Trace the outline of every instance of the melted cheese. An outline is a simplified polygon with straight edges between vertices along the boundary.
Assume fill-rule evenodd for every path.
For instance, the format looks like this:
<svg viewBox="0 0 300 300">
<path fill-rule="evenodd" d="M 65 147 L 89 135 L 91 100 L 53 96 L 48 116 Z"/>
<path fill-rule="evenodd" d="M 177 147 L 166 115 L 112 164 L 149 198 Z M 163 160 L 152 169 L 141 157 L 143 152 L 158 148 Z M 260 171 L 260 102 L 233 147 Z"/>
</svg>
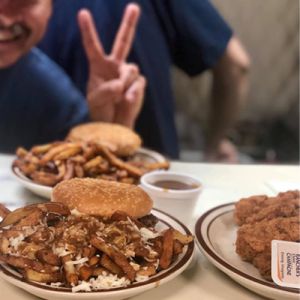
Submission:
<svg viewBox="0 0 300 300">
<path fill-rule="evenodd" d="M 119 279 L 117 275 L 108 274 L 104 273 L 103 274 L 98 276 L 96 279 L 92 278 L 88 281 L 82 281 L 76 286 L 72 287 L 72 292 L 84 291 L 88 292 L 94 290 L 107 289 L 119 287 L 124 287 L 130 284 L 130 281 L 124 277 L 120 278 Z"/>
<path fill-rule="evenodd" d="M 140 231 L 142 239 L 145 242 L 147 242 L 147 240 L 156 238 L 156 237 L 160 236 L 160 233 L 156 233 L 144 227 L 142 227 L 141 229 L 140 227 Z"/>
</svg>

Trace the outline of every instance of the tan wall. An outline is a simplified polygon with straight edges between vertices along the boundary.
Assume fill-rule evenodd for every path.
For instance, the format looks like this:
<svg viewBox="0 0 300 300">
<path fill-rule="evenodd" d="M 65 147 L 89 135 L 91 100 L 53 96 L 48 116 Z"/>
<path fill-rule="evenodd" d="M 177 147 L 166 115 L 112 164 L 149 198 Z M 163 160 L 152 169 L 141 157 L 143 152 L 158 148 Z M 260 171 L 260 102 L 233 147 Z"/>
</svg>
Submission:
<svg viewBox="0 0 300 300">
<path fill-rule="evenodd" d="M 257 121 L 285 115 L 293 104 L 297 109 L 299 98 L 299 5 L 298 0 L 212 0 L 224 17 L 230 24 L 249 52 L 252 62 L 252 67 L 250 77 L 250 90 L 247 104 L 241 115 L 240 119 Z M 183 112 L 191 120 L 203 125 L 207 114 L 210 83 L 209 73 L 192 80 L 180 72 L 175 70 L 174 74 L 178 111 Z M 297 120 L 297 115 L 294 108 L 295 120 Z"/>
</svg>

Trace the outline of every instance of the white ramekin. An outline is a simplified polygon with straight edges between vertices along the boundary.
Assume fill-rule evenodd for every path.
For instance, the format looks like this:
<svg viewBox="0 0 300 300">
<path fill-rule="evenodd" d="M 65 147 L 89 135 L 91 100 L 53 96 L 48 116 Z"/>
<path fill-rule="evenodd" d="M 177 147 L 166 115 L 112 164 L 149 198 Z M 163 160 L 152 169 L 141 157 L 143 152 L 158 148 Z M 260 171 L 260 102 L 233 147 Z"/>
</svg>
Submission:
<svg viewBox="0 0 300 300">
<path fill-rule="evenodd" d="M 157 198 L 174 199 L 189 199 L 198 197 L 202 189 L 202 185 L 200 181 L 196 178 L 190 175 L 182 173 L 169 171 L 156 171 L 147 173 L 141 177 L 141 186 L 153 199 Z M 155 186 L 153 183 L 162 180 L 170 180 L 179 181 L 191 185 L 195 185 L 196 187 L 191 189 L 183 190 L 168 189 Z"/>
</svg>

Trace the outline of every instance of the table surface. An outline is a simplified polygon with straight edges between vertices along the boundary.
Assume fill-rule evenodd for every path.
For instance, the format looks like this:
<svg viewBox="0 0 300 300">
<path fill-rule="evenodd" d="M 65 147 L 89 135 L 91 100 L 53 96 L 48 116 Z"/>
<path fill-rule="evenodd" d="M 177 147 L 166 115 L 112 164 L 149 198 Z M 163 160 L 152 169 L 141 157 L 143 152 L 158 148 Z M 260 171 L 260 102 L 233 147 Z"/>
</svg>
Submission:
<svg viewBox="0 0 300 300">
<path fill-rule="evenodd" d="M 274 180 L 284 182 L 299 182 L 300 174 L 300 166 L 247 165 L 227 165 L 173 162 L 171 165 L 171 171 L 179 171 L 193 175 L 199 179 L 203 184 L 203 191 L 199 197 L 192 213 L 187 213 L 182 207 L 174 206 L 168 208 L 168 212 L 182 221 L 193 231 L 194 225 L 199 216 L 209 209 L 222 204 L 236 201 L 243 197 L 258 194 L 264 194 L 273 195 L 277 193 L 268 185 L 269 181 Z M 254 299 L 264 299 L 236 283 L 208 262 L 208 261 L 197 248 L 195 259 L 191 266 L 179 276 L 170 282 L 157 288 L 132 298 L 136 300 L 170 299 L 174 300 L 185 299 L 193 300 L 200 299 L 214 300 L 221 299 L 237 299 L 241 300 Z M 25 190 L 14 178 L 10 170 L 11 163 L 14 156 L 4 155 L 0 155 L 0 202 L 4 203 L 8 208 L 13 209 L 31 203 L 40 202 L 42 199 Z M 1 299 L 19 300 L 34 299 L 39 299 L 11 285 L 0 279 Z M 159 203 L 155 203 L 156 208 L 161 208 Z"/>
</svg>

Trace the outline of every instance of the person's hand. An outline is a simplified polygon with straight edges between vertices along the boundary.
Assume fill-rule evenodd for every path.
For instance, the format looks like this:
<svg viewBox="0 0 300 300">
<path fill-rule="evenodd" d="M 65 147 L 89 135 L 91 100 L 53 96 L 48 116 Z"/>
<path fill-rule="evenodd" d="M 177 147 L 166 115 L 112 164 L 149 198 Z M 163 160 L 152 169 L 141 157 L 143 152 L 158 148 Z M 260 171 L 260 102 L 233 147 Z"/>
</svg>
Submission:
<svg viewBox="0 0 300 300">
<path fill-rule="evenodd" d="M 238 163 L 239 161 L 238 152 L 234 144 L 227 139 L 222 139 L 219 144 L 215 151 L 210 151 L 206 153 L 205 154 L 205 161 L 212 162 L 233 163 Z"/>
<path fill-rule="evenodd" d="M 86 52 L 89 64 L 89 79 L 87 89 L 87 99 L 90 111 L 91 120 L 111 122 L 116 122 L 131 127 L 133 127 L 136 118 L 140 111 L 142 105 L 145 87 L 145 78 L 141 76 L 138 67 L 133 64 L 127 64 L 126 60 L 132 45 L 138 20 L 140 14 L 140 10 L 138 6 L 134 4 L 129 4 L 126 9 L 112 49 L 111 54 L 107 55 L 104 51 L 96 30 L 92 17 L 89 11 L 84 9 L 79 12 L 78 16 L 78 20 L 81 31 L 83 44 Z"/>
</svg>

